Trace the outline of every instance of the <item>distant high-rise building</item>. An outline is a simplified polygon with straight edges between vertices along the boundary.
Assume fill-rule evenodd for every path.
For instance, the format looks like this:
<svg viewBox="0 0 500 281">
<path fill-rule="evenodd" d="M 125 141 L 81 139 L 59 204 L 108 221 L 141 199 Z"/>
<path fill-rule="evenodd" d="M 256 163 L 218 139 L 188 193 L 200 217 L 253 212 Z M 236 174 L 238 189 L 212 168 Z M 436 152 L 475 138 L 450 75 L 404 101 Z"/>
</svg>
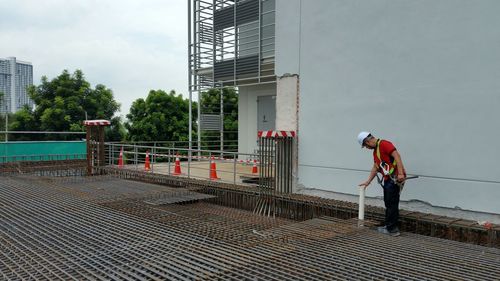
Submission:
<svg viewBox="0 0 500 281">
<path fill-rule="evenodd" d="M 27 62 L 19 61 L 14 57 L 10 57 L 6 59 L 0 59 L 0 92 L 4 93 L 4 97 L 1 101 L 0 112 L 3 113 L 8 112 L 13 113 L 20 109 L 25 105 L 33 106 L 33 102 L 29 97 L 27 91 L 27 87 L 33 85 L 33 67 L 31 63 Z"/>
</svg>

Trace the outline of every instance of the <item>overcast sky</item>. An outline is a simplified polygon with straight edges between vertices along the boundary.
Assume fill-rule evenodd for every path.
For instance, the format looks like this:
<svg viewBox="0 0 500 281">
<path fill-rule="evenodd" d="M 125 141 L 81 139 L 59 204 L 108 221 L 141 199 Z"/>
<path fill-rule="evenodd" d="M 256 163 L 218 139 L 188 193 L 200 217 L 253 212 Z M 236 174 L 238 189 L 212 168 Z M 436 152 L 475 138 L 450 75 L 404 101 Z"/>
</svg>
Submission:
<svg viewBox="0 0 500 281">
<path fill-rule="evenodd" d="M 46 75 L 50 80 L 66 69 L 73 73 L 76 69 L 81 69 L 93 87 L 97 84 L 103 84 L 112 89 L 116 100 L 121 104 L 121 116 L 127 114 L 134 99 L 146 97 L 150 89 L 175 90 L 187 98 L 187 0 L 5 0 L 0 0 L 0 57 L 4 58 L 13 56 L 20 60 L 32 62 L 34 71 L 34 83 L 39 85 L 41 76 Z"/>
</svg>

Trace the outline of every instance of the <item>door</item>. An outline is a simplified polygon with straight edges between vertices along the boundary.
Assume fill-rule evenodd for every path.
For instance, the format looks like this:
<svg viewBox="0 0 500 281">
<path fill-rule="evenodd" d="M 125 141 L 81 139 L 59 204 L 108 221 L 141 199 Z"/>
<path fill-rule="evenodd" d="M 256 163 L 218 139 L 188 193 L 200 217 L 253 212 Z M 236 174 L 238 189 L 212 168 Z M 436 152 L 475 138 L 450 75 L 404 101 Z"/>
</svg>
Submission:
<svg viewBox="0 0 500 281">
<path fill-rule="evenodd" d="M 258 106 L 257 119 L 257 130 L 262 131 L 275 130 L 276 108 L 276 96 L 258 96 L 257 99 Z"/>
</svg>

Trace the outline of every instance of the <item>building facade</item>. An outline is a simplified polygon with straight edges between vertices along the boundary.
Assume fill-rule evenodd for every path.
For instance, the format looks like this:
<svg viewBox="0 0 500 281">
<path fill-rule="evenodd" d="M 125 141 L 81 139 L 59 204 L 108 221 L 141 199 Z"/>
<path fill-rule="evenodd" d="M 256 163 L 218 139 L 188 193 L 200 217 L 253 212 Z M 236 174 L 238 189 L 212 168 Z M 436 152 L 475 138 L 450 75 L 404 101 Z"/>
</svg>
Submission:
<svg viewBox="0 0 500 281">
<path fill-rule="evenodd" d="M 238 18 L 246 18 L 240 5 L 258 5 L 256 47 L 258 51 L 256 66 L 272 61 L 272 71 L 264 81 L 255 79 L 263 75 L 254 71 L 252 85 L 246 85 L 237 79 L 225 80 L 213 74 L 209 83 L 231 83 L 239 88 L 239 152 L 250 153 L 256 149 L 256 134 L 259 129 L 295 130 L 298 134 L 298 156 L 295 192 L 356 201 L 357 185 L 367 178 L 373 161 L 371 151 L 361 150 L 355 138 L 360 131 L 370 131 L 376 136 L 393 141 L 403 158 L 407 172 L 420 178 L 408 182 L 402 195 L 402 209 L 436 212 L 473 219 L 480 213 L 500 223 L 500 204 L 496 201 L 500 194 L 500 167 L 497 163 L 496 143 L 499 136 L 498 110 L 500 99 L 500 19 L 495 13 L 500 7 L 500 1 L 482 0 L 471 3 L 465 0 L 381 1 L 299 0 L 248 0 L 244 1 L 214 1 L 225 5 L 207 7 L 214 13 L 223 9 L 234 11 L 226 19 L 238 32 Z M 203 80 L 201 73 L 212 74 L 218 62 L 225 62 L 221 57 L 204 68 L 189 67 L 194 78 Z M 374 183 L 366 192 L 374 205 L 382 205 L 382 189 Z M 232 53 L 243 58 L 245 53 L 236 51 L 246 42 L 233 40 Z M 262 50 L 272 40 L 272 55 L 266 58 Z M 274 28 L 269 39 L 264 35 L 263 26 Z M 210 20 L 218 18 L 207 15 L 204 26 L 210 31 Z M 207 53 L 215 53 L 216 44 L 207 44 Z M 271 14 L 273 23 L 263 23 L 263 16 Z M 194 7 L 203 1 L 191 0 Z M 238 74 L 238 67 L 233 67 L 231 72 Z M 472 212 L 456 213 L 463 210 Z"/>
<path fill-rule="evenodd" d="M 33 85 L 33 68 L 31 63 L 19 61 L 14 57 L 10 57 L 6 59 L 0 59 L 0 92 L 4 93 L 3 101 L 0 107 L 0 112 L 3 113 L 7 112 L 14 113 L 26 105 L 33 107 L 33 102 L 29 97 L 27 91 L 27 87 Z"/>
</svg>

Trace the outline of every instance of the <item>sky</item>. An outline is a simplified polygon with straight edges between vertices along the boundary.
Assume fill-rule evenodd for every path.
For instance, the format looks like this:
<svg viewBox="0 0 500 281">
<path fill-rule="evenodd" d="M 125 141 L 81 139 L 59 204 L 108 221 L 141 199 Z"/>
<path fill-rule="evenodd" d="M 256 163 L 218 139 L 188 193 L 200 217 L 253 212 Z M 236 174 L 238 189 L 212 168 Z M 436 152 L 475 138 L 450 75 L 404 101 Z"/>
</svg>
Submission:
<svg viewBox="0 0 500 281">
<path fill-rule="evenodd" d="M 174 90 L 188 98 L 187 47 L 187 0 L 4 0 L 0 0 L 0 58 L 15 57 L 19 60 L 32 62 L 34 74 L 34 84 L 38 85 L 42 76 L 46 76 L 50 79 L 55 78 L 65 69 L 72 73 L 80 68 L 91 85 L 102 84 L 113 90 L 115 99 L 121 104 L 121 111 L 117 114 L 125 117 L 133 101 L 139 98 L 145 98 L 151 89 Z"/>
</svg>

